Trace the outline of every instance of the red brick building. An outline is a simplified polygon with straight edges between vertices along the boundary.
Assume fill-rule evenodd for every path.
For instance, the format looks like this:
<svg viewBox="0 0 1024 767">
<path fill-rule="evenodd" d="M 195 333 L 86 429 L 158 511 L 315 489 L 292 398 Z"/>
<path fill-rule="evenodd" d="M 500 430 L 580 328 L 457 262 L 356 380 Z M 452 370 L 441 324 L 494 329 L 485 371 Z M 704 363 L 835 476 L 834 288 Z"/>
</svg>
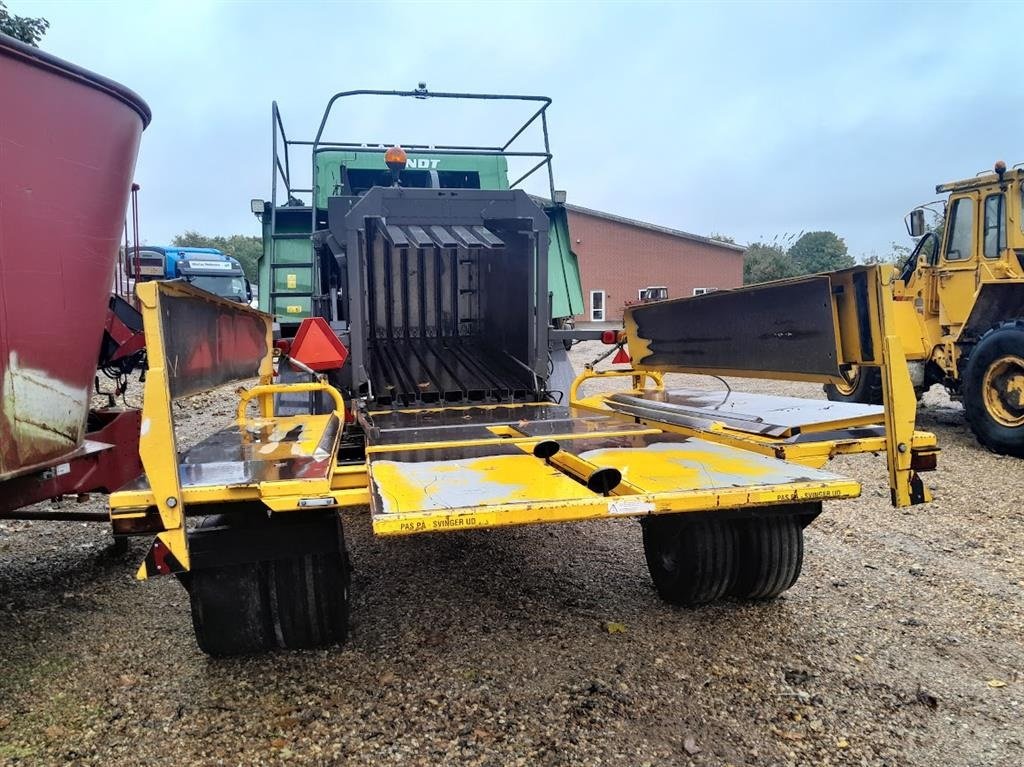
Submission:
<svg viewBox="0 0 1024 767">
<path fill-rule="evenodd" d="M 579 258 L 585 307 L 585 314 L 577 317 L 577 322 L 620 322 L 626 302 L 637 303 L 644 288 L 667 288 L 667 298 L 690 296 L 709 290 L 739 287 L 743 279 L 743 248 L 697 235 L 573 205 L 566 205 L 573 248 Z"/>
</svg>

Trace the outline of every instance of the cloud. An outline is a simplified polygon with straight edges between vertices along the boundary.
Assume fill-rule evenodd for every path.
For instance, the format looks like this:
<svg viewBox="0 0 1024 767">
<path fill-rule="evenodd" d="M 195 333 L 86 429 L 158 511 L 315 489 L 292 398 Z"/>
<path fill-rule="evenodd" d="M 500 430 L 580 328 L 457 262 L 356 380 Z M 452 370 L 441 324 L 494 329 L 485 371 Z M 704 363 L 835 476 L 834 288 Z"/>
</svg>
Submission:
<svg viewBox="0 0 1024 767">
<path fill-rule="evenodd" d="M 931 199 L 935 183 L 972 174 L 1018 147 L 1024 117 L 1014 106 L 1020 80 L 998 35 L 1020 27 L 1024 13 L 1014 5 L 760 4 L 729 5 L 492 3 L 406 4 L 172 2 L 89 4 L 20 2 L 14 12 L 47 16 L 53 25 L 43 44 L 50 51 L 119 80 L 143 95 L 154 109 L 154 122 L 145 135 L 139 163 L 143 235 L 154 243 L 190 228 L 214 234 L 258 233 L 247 200 L 270 195 L 270 101 L 280 102 L 290 135 L 312 137 L 328 96 L 339 90 L 362 87 L 407 89 L 424 79 L 432 89 L 546 94 L 555 98 L 550 117 L 557 183 L 573 202 L 700 233 L 723 231 L 742 241 L 805 229 L 834 229 L 856 253 L 887 250 L 891 240 L 905 240 L 901 216 L 915 203 Z M 331 128 L 357 139 L 450 141 L 489 140 L 512 130 L 512 114 L 427 102 L 395 105 L 351 102 L 339 110 Z"/>
</svg>

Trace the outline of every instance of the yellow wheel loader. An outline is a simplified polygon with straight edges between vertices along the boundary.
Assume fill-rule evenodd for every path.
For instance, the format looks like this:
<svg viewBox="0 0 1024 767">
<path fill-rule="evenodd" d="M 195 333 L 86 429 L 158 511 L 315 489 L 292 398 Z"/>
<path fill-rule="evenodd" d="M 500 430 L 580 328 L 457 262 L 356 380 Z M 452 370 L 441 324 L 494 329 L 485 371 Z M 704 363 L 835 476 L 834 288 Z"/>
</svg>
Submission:
<svg viewBox="0 0 1024 767">
<path fill-rule="evenodd" d="M 954 399 L 962 400 L 967 420 L 979 443 L 998 453 L 1024 457 L 1024 231 L 1024 172 L 1019 165 L 1010 170 L 1000 161 L 991 173 L 936 186 L 937 193 L 949 195 L 946 200 L 915 209 L 908 216 L 908 231 L 919 239 L 909 258 L 899 267 L 889 287 L 896 306 L 897 327 L 918 396 L 937 382 L 943 385 Z M 879 368 L 845 364 L 841 381 L 824 385 L 829 400 L 879 405 L 883 392 Z M 926 232 L 925 208 L 942 204 L 941 226 Z"/>
</svg>

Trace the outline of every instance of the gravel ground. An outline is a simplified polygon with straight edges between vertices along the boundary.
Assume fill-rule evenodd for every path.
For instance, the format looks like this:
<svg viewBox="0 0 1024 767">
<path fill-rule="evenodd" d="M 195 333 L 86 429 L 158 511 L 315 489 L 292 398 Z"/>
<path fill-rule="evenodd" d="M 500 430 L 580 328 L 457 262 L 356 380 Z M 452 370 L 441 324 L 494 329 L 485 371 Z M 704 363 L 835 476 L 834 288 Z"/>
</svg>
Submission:
<svg viewBox="0 0 1024 767">
<path fill-rule="evenodd" d="M 374 539 L 362 509 L 345 515 L 353 570 L 353 635 L 344 648 L 224 661 L 208 660 L 193 644 L 186 595 L 174 580 L 133 581 L 146 544 L 136 541 L 125 555 L 113 552 L 103 525 L 0 521 L 0 764 L 175 764 L 788 765 L 1018 765 L 1024 762 L 1024 659 L 1022 463 L 987 453 L 974 443 L 958 406 L 933 390 L 918 424 L 937 433 L 943 449 L 939 471 L 929 476 L 937 502 L 901 512 L 889 507 L 883 459 L 866 456 L 837 460 L 832 468 L 863 480 L 864 494 L 857 500 L 827 503 L 825 513 L 807 530 L 804 576 L 781 600 L 758 604 L 726 603 L 694 610 L 673 609 L 657 599 L 645 569 L 638 525 L 632 520 L 451 533 L 391 540 Z M 230 420 L 229 400 L 200 397 L 180 424 L 187 441 Z M 737 388 L 821 397 L 817 386 L 737 381 Z M 578 361 L 595 355 L 593 344 L 573 351 Z M 101 497 L 85 507 L 105 508 Z"/>
</svg>

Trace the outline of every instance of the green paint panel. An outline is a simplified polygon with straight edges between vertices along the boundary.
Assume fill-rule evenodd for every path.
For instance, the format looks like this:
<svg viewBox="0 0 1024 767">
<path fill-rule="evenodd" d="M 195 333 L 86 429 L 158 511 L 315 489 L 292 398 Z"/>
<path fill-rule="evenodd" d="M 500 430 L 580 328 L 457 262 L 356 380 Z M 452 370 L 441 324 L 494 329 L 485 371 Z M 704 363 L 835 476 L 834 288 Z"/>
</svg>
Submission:
<svg viewBox="0 0 1024 767">
<path fill-rule="evenodd" d="M 480 189 L 504 190 L 509 188 L 507 159 L 503 156 L 491 155 L 434 154 L 427 152 L 408 151 L 408 170 L 433 170 L 442 173 L 446 171 L 479 173 Z M 382 153 L 360 153 L 337 150 L 319 150 L 316 155 L 316 203 L 319 208 L 327 208 L 327 197 L 341 194 L 341 166 L 357 170 L 387 170 Z"/>
<path fill-rule="evenodd" d="M 566 318 L 584 313 L 583 296 L 577 255 L 572 251 L 566 208 L 560 206 L 545 207 L 550 223 L 549 234 L 548 289 L 551 294 L 551 318 Z"/>
<path fill-rule="evenodd" d="M 292 268 L 278 268 L 274 270 L 274 291 L 278 293 L 289 292 L 309 295 L 312 291 L 312 269 L 308 267 L 296 267 Z"/>
<path fill-rule="evenodd" d="M 289 264 L 310 265 L 312 261 L 312 243 L 307 239 L 276 239 L 274 250 L 274 260 L 276 264 Z"/>
<path fill-rule="evenodd" d="M 311 298 L 308 296 L 297 296 L 295 297 L 276 297 L 274 300 L 273 314 L 282 322 L 296 322 L 311 315 Z"/>
</svg>

